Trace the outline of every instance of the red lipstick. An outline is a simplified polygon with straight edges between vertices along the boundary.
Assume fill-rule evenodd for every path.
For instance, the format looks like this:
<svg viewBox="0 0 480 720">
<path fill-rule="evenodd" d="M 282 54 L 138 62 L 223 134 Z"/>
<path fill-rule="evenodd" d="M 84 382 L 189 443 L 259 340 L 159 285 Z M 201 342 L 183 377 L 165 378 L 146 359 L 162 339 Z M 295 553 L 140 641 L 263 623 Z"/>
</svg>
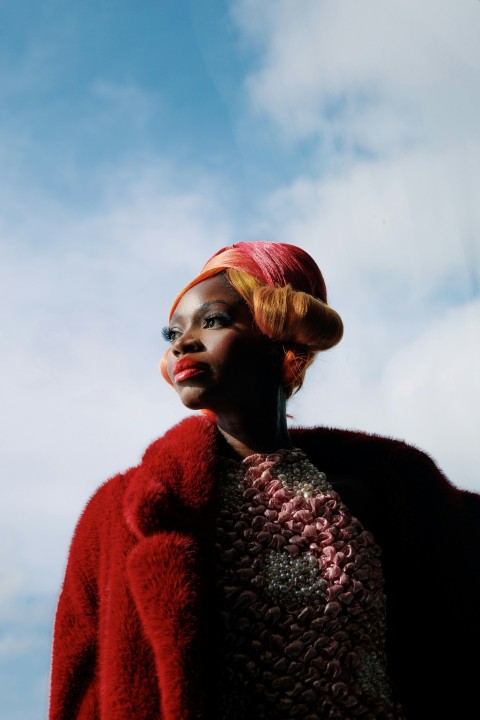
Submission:
<svg viewBox="0 0 480 720">
<path fill-rule="evenodd" d="M 191 378 L 206 371 L 207 367 L 204 363 L 200 363 L 190 359 L 182 359 L 174 364 L 173 371 L 174 381 L 178 383 Z"/>
</svg>

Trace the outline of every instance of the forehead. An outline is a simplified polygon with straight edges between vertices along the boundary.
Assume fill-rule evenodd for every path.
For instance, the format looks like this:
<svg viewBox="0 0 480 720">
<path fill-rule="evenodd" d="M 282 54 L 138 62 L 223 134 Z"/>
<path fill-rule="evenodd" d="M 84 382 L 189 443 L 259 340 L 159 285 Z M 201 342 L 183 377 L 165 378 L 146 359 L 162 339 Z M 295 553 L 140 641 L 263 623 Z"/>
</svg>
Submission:
<svg viewBox="0 0 480 720">
<path fill-rule="evenodd" d="M 244 304 L 243 299 L 232 286 L 223 273 L 203 280 L 186 291 L 179 301 L 172 315 L 171 320 L 196 311 L 206 304 L 218 303 L 230 306 Z"/>
</svg>

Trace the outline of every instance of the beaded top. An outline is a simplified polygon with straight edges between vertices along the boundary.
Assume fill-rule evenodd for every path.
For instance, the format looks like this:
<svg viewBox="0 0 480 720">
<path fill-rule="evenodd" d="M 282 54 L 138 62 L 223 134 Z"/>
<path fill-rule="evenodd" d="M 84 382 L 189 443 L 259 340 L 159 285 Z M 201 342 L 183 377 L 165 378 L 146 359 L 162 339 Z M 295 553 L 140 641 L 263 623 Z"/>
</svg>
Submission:
<svg viewBox="0 0 480 720">
<path fill-rule="evenodd" d="M 249 456 L 242 461 L 223 460 L 220 506 L 217 521 L 218 585 L 221 620 L 219 639 L 222 660 L 220 681 L 221 720 L 286 720 L 292 718 L 307 720 L 361 718 L 372 720 L 399 720 L 403 717 L 399 706 L 393 700 L 386 670 L 385 643 L 385 600 L 379 549 L 372 536 L 350 512 L 328 482 L 326 476 L 313 465 L 302 451 L 295 449 Z"/>
</svg>

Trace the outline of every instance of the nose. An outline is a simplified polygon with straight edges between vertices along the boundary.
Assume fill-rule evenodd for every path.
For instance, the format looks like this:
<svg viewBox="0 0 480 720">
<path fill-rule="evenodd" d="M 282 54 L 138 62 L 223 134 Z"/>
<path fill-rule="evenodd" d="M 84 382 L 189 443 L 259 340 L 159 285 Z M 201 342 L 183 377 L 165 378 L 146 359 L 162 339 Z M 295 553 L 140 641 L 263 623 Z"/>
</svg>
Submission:
<svg viewBox="0 0 480 720">
<path fill-rule="evenodd" d="M 204 349 L 203 344 L 198 336 L 191 330 L 184 332 L 173 342 L 171 348 L 173 353 L 176 357 L 188 353 L 197 352 Z"/>
</svg>

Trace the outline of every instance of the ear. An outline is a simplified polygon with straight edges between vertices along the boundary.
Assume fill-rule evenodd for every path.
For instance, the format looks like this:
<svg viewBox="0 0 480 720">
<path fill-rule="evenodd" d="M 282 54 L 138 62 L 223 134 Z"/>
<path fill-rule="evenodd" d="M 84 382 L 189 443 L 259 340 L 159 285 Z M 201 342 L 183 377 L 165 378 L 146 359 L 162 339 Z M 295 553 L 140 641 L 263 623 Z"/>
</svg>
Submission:
<svg viewBox="0 0 480 720">
<path fill-rule="evenodd" d="M 282 382 L 286 389 L 288 398 L 291 396 L 296 388 L 300 388 L 303 383 L 305 371 L 307 363 L 307 358 L 304 353 L 290 348 L 285 351 L 283 360 L 282 371 Z"/>
</svg>

